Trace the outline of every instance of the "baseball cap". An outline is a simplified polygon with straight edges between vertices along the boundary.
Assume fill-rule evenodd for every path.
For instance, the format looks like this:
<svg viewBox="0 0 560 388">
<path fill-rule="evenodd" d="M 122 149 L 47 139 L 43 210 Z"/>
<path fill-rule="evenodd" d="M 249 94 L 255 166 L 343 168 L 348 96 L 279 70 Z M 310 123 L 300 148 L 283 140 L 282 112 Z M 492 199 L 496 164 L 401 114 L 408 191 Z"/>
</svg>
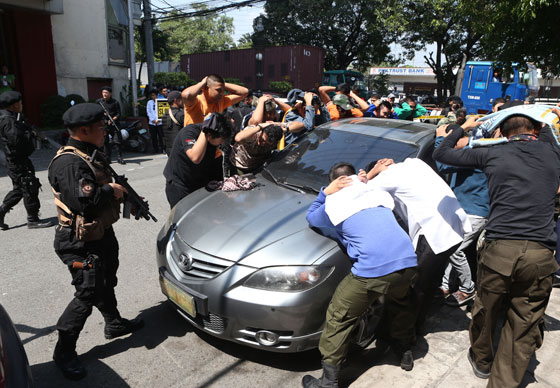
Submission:
<svg viewBox="0 0 560 388">
<path fill-rule="evenodd" d="M 349 100 L 347 96 L 343 94 L 336 94 L 333 98 L 332 102 L 336 105 L 340 106 L 340 107 L 345 110 L 349 110 L 353 107 L 349 104 Z"/>
</svg>

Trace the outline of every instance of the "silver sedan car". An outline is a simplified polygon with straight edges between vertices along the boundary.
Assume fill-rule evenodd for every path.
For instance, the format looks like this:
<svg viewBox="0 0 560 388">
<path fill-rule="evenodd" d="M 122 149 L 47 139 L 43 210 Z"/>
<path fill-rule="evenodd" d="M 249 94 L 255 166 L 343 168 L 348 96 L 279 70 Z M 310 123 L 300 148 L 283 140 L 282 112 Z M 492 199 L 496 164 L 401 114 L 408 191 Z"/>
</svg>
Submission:
<svg viewBox="0 0 560 388">
<path fill-rule="evenodd" d="M 358 168 L 364 168 L 369 163 L 381 158 L 391 158 L 398 162 L 408 157 L 419 157 L 430 164 L 435 135 L 435 126 L 406 121 L 363 118 L 329 122 L 308 133 L 275 155 L 256 175 L 257 188 L 247 191 L 224 192 L 201 189 L 187 196 L 173 208 L 157 239 L 157 261 L 161 289 L 182 316 L 194 326 L 217 337 L 249 346 L 276 352 L 298 352 L 317 347 L 325 320 L 326 309 L 336 287 L 349 272 L 351 264 L 343 248 L 329 231 L 310 228 L 305 218 L 307 210 L 321 188 L 328 184 L 328 171 L 333 164 L 340 161 L 350 162 Z M 354 341 L 364 347 L 372 341 L 381 309 L 375 304 L 361 319 L 355 330 Z"/>
</svg>

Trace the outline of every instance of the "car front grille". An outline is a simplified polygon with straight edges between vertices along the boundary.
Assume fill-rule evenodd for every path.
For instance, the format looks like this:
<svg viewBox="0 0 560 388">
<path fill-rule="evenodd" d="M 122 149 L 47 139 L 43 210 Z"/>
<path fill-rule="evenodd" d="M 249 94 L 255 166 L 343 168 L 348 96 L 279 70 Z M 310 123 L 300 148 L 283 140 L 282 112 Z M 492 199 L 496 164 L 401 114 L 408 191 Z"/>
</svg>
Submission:
<svg viewBox="0 0 560 388">
<path fill-rule="evenodd" d="M 169 253 L 177 268 L 189 279 L 201 279 L 199 280 L 211 279 L 217 276 L 234 264 L 233 262 L 201 253 L 194 250 L 185 243 L 179 240 L 176 235 L 171 242 Z"/>
<path fill-rule="evenodd" d="M 202 321 L 204 328 L 215 332 L 220 334 L 224 332 L 225 331 L 226 323 L 226 319 L 211 313 L 207 316 L 202 317 Z"/>
</svg>

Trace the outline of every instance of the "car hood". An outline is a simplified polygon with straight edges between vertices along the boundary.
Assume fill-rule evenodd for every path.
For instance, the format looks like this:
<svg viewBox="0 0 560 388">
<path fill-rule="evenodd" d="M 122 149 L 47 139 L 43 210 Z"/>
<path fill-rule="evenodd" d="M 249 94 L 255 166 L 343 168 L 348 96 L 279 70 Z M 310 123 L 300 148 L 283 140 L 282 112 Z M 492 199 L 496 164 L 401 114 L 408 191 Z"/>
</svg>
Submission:
<svg viewBox="0 0 560 388">
<path fill-rule="evenodd" d="M 177 211 L 185 212 L 177 224 L 177 233 L 183 241 L 193 248 L 210 255 L 234 261 L 238 261 L 244 258 L 243 265 L 263 266 L 250 262 L 263 256 L 252 254 L 274 244 L 279 244 L 282 251 L 289 252 L 293 249 L 294 263 L 301 264 L 317 259 L 320 255 L 336 246 L 335 242 L 311 230 L 305 218 L 307 210 L 315 198 L 314 194 L 297 192 L 277 185 L 259 176 L 257 181 L 260 186 L 248 191 L 223 192 L 219 191 L 209 193 L 204 189 L 194 192 L 179 203 Z M 265 251 L 275 254 L 267 255 L 268 260 L 275 261 L 276 249 L 270 250 Z M 286 253 L 278 252 L 283 259 L 282 263 L 286 265 Z"/>
</svg>

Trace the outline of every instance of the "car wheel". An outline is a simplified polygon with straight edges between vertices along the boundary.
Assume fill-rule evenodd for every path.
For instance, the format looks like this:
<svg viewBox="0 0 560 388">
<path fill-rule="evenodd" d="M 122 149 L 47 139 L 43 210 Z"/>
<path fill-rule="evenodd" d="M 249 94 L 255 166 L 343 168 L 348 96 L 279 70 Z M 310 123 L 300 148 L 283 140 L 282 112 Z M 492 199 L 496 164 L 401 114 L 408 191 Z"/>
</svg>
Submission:
<svg viewBox="0 0 560 388">
<path fill-rule="evenodd" d="M 356 326 L 351 336 L 353 345 L 358 348 L 363 349 L 367 348 L 373 341 L 376 337 L 376 330 L 383 315 L 384 306 L 383 299 L 381 298 L 376 300 L 360 318 L 356 324 Z"/>
</svg>

